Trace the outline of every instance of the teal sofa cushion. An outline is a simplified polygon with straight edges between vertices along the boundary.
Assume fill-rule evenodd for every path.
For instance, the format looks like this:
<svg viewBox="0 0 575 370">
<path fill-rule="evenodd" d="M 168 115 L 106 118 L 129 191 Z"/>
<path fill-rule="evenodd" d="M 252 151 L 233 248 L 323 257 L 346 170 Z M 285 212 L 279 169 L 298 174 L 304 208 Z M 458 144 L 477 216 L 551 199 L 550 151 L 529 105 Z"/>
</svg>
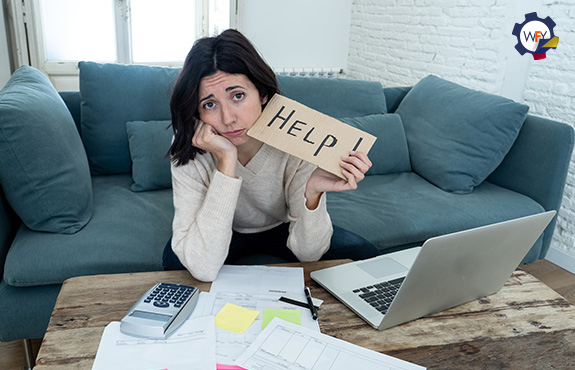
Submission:
<svg viewBox="0 0 575 370">
<path fill-rule="evenodd" d="M 6 85 L 0 92 L 0 181 L 7 199 L 11 206 L 28 228 L 39 231 L 70 234 L 78 231 L 89 221 L 92 213 L 92 193 L 90 175 L 87 158 L 78 132 L 73 119 L 65 104 L 46 76 L 39 71 L 29 66 L 21 66 L 12 76 Z"/>
<path fill-rule="evenodd" d="M 130 174 L 131 164 L 128 140 L 126 130 L 126 122 L 133 121 L 167 120 L 171 118 L 169 103 L 174 84 L 180 69 L 137 65 L 103 64 L 89 62 L 79 62 L 80 74 L 81 118 L 82 137 L 89 161 L 92 174 L 98 175 L 111 174 Z"/>
<path fill-rule="evenodd" d="M 527 115 L 528 106 L 513 101 L 502 97 L 472 90 L 432 75 L 419 81 L 405 96 L 396 111 L 402 118 L 407 138 L 413 171 L 446 191 L 462 194 L 469 193 L 493 172 L 508 152 L 515 140 Z"/>
<path fill-rule="evenodd" d="M 358 189 L 351 192 L 327 193 L 327 207 L 333 223 L 365 237 L 375 245 L 381 252 L 389 252 L 391 248 L 407 245 L 411 246 L 420 245 L 426 240 L 431 237 L 533 214 L 544 211 L 543 207 L 529 197 L 484 181 L 471 193 L 463 195 L 443 191 L 413 172 L 406 172 L 396 174 L 368 176 L 358 184 Z M 537 256 L 541 245 L 540 239 L 538 245 L 529 252 Z"/>
<path fill-rule="evenodd" d="M 125 175 L 93 176 L 94 211 L 91 221 L 79 232 L 72 235 L 39 233 L 21 226 L 7 255 L 4 275 L 4 279 L 9 285 L 21 287 L 41 285 L 59 284 L 71 277 L 97 274 L 120 273 L 162 270 L 162 251 L 172 232 L 171 225 L 174 213 L 171 188 L 145 192 L 133 192 L 131 189 L 132 179 L 130 174 Z"/>
<path fill-rule="evenodd" d="M 131 187 L 132 191 L 144 191 L 171 188 L 171 168 L 169 150 L 173 136 L 173 132 L 170 126 L 171 121 L 132 121 L 126 123 L 126 129 L 128 137 L 131 160 L 132 160 L 132 173 L 133 183 Z"/>
<path fill-rule="evenodd" d="M 334 78 L 306 77 L 301 77 L 282 75 L 277 75 L 277 81 L 281 94 L 305 105 L 335 118 L 356 117 L 387 112 L 385 97 L 382 86 L 379 82 L 354 80 Z"/>
<path fill-rule="evenodd" d="M 372 162 L 372 167 L 367 171 L 366 175 L 379 175 L 402 172 L 410 172 L 411 168 L 407 143 L 401 117 L 397 114 L 377 114 L 368 116 L 353 118 L 343 118 L 340 120 L 377 137 L 377 138 L 369 153 L 369 157 Z"/>
</svg>

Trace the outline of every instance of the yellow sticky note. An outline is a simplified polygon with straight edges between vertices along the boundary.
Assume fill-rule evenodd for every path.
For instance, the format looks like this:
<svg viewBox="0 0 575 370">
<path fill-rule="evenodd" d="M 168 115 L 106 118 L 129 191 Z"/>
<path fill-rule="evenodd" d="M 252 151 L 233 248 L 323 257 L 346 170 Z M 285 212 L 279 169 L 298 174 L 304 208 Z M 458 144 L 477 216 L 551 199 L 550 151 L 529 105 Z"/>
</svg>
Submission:
<svg viewBox="0 0 575 370">
<path fill-rule="evenodd" d="M 286 321 L 299 325 L 301 325 L 301 310 L 293 309 L 264 309 L 263 311 L 262 326 L 262 330 L 271 322 L 274 317 L 277 317 Z"/>
<path fill-rule="evenodd" d="M 220 328 L 237 333 L 241 333 L 245 332 L 257 317 L 259 315 L 259 311 L 249 309 L 229 303 L 226 304 L 215 317 L 215 325 Z"/>
</svg>

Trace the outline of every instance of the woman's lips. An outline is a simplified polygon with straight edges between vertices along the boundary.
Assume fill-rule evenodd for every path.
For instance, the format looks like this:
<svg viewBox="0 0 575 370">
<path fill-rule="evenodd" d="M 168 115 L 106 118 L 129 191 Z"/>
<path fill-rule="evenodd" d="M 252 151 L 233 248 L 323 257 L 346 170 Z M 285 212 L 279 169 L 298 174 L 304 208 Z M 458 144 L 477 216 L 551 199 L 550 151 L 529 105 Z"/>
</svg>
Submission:
<svg viewBox="0 0 575 370">
<path fill-rule="evenodd" d="M 245 131 L 244 129 L 240 129 L 240 130 L 229 131 L 224 133 L 225 136 L 234 137 L 240 136 Z"/>
</svg>

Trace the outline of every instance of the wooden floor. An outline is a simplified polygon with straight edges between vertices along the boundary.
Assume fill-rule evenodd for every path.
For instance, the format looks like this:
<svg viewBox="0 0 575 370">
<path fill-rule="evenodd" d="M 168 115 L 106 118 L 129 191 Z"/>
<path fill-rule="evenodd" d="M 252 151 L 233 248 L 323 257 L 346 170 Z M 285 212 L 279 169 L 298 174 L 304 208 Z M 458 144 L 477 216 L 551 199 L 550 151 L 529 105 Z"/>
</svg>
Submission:
<svg viewBox="0 0 575 370">
<path fill-rule="evenodd" d="M 539 279 L 567 299 L 570 303 L 575 305 L 575 275 L 566 271 L 559 267 L 545 260 L 541 260 L 533 264 L 520 267 Z M 24 350 L 23 341 L 15 341 L 13 342 L 0 342 L 0 370 L 22 370 L 26 364 Z M 35 339 L 33 342 L 33 348 L 36 354 L 41 343 L 41 339 Z"/>
</svg>

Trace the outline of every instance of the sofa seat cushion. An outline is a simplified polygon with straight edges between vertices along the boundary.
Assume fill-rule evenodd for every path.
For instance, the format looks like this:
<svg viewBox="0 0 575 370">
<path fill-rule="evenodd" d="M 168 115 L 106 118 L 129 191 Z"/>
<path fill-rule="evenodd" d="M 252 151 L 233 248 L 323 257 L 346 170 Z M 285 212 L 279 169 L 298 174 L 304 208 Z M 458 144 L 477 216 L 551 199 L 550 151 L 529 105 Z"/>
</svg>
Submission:
<svg viewBox="0 0 575 370">
<path fill-rule="evenodd" d="M 536 202 L 525 196 L 487 182 L 482 183 L 472 193 L 463 195 L 443 191 L 412 172 L 375 176 L 367 176 L 359 185 L 358 189 L 352 192 L 328 193 L 327 207 L 334 224 L 364 236 L 383 252 L 390 248 L 405 245 L 422 244 L 427 238 L 541 212 L 543 208 Z"/>
<path fill-rule="evenodd" d="M 8 284 L 21 287 L 54 284 L 58 284 L 71 277 L 85 275 L 162 270 L 162 251 L 171 234 L 171 224 L 173 217 L 172 189 L 143 192 L 131 192 L 132 177 L 128 175 L 94 176 L 92 182 L 94 202 L 93 218 L 79 233 L 69 235 L 34 232 L 24 226 L 20 227 L 7 257 L 4 278 Z"/>
</svg>

